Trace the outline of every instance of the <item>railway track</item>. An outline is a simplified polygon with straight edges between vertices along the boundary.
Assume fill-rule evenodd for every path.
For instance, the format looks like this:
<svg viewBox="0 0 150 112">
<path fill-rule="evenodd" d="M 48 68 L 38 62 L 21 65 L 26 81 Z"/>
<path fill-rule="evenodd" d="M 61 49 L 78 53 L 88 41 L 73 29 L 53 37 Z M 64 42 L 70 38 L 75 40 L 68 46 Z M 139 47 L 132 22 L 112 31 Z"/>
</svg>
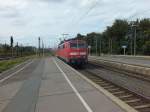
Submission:
<svg viewBox="0 0 150 112">
<path fill-rule="evenodd" d="M 92 68 L 91 70 L 85 69 L 81 70 L 78 71 L 80 72 L 89 79 L 93 81 L 95 83 L 111 93 L 112 94 L 117 97 L 121 100 L 123 101 L 132 107 L 139 112 L 150 112 L 150 99 L 147 98 L 147 97 L 140 95 L 139 94 L 132 91 L 126 88 L 124 88 L 121 86 L 116 84 L 111 81 L 105 79 L 92 72 Z"/>
<path fill-rule="evenodd" d="M 11 57 L 0 57 L 0 61 L 4 60 L 8 60 L 13 58 Z"/>
<path fill-rule="evenodd" d="M 114 67 L 103 65 L 98 62 L 95 60 L 89 60 L 89 63 L 95 66 L 103 67 L 104 68 L 108 70 L 120 73 L 127 75 L 131 77 L 134 77 L 139 79 L 142 80 L 150 82 L 150 76 L 148 75 L 141 74 L 132 72 L 130 70 L 130 72 L 125 70 L 121 70 L 120 68 L 120 70 Z"/>
<path fill-rule="evenodd" d="M 13 56 L 15 57 L 0 57 L 0 61 L 7 60 L 11 60 L 12 59 L 19 58 L 17 57 Z"/>
</svg>

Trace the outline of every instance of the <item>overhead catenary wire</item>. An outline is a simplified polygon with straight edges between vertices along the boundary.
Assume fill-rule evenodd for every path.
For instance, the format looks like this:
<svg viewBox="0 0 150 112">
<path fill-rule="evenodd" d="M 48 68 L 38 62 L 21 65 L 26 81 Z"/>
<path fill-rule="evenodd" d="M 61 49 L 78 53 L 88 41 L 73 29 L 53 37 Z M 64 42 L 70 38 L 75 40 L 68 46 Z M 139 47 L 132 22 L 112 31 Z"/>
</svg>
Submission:
<svg viewBox="0 0 150 112">
<path fill-rule="evenodd" d="M 79 16 L 77 15 L 75 15 L 71 21 L 72 22 L 68 24 L 71 25 L 70 27 L 72 27 L 72 24 L 78 25 L 76 24 L 78 24 L 85 19 L 86 16 L 98 5 L 98 0 L 95 0 L 95 4 L 94 2 L 93 5 L 88 8 L 85 13 L 80 16 L 77 20 L 74 20 L 75 16 Z M 91 0 L 87 0 L 89 1 Z M 70 28 L 69 29 L 70 31 Z"/>
<path fill-rule="evenodd" d="M 83 18 L 84 20 L 86 16 L 98 5 L 98 0 L 95 0 L 95 3 L 82 15 L 80 17 L 78 21 L 79 22 L 83 20 Z M 90 0 L 88 0 L 88 1 L 89 1 Z"/>
<path fill-rule="evenodd" d="M 92 4 L 94 5 L 92 5 L 86 10 L 84 14 L 82 14 L 77 20 L 73 20 L 75 19 L 75 16 L 73 18 L 71 22 L 69 22 L 69 27 L 68 32 L 72 29 L 70 27 L 78 25 L 80 22 L 81 24 L 81 21 L 85 20 L 87 16 L 88 14 L 89 16 L 89 14 L 99 3 L 99 1 L 98 0 L 94 0 L 96 1 Z M 124 19 L 128 20 L 132 20 L 130 19 L 136 17 L 139 15 L 144 14 L 150 12 L 149 8 L 148 10 L 147 8 L 146 10 L 138 12 L 139 13 L 135 13 L 127 17 L 124 17 Z M 78 16 L 80 15 L 75 15 L 77 16 Z M 87 0 L 89 1 L 91 0 Z"/>
</svg>

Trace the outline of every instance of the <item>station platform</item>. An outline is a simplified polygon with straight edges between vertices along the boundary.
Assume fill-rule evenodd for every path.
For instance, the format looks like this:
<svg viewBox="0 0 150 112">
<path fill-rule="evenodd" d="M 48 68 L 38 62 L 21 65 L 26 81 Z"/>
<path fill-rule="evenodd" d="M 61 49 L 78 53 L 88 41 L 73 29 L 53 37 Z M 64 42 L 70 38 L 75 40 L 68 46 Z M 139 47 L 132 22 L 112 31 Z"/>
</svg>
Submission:
<svg viewBox="0 0 150 112">
<path fill-rule="evenodd" d="M 0 112 L 125 112 L 125 109 L 120 106 L 109 98 L 108 96 L 101 92 L 94 86 L 90 83 L 84 79 L 72 68 L 67 65 L 63 62 L 56 58 L 52 57 L 53 58 L 39 59 L 35 60 L 27 66 L 21 71 L 15 73 L 17 74 L 13 76 L 8 79 L 3 81 L 0 85 Z"/>
<path fill-rule="evenodd" d="M 134 65 L 146 67 L 150 67 L 150 56 L 124 56 L 120 55 L 122 56 L 118 55 L 109 55 L 111 56 L 105 55 L 107 56 L 89 56 L 89 59 L 100 59 L 110 61 L 118 62 Z"/>
<path fill-rule="evenodd" d="M 48 111 L 57 112 L 104 112 L 124 112 L 120 107 L 115 104 L 103 94 L 101 93 L 95 88 L 84 80 L 76 73 L 65 65 L 65 64 L 60 61 L 52 59 L 51 58 L 51 63 L 46 63 L 48 64 L 44 74 L 45 80 L 42 81 L 42 84 L 40 90 L 39 98 L 36 110 L 38 110 L 35 112 L 50 112 Z M 70 80 L 69 82 L 67 81 Z"/>
</svg>

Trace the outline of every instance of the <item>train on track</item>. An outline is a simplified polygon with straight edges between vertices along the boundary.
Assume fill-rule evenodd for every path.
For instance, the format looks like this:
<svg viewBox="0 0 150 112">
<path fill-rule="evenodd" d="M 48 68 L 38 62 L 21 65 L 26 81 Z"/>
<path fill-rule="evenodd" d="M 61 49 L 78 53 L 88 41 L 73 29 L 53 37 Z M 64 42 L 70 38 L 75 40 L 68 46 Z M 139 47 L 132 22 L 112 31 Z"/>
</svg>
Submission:
<svg viewBox="0 0 150 112">
<path fill-rule="evenodd" d="M 56 56 L 61 59 L 68 63 L 68 64 L 79 65 L 83 65 L 87 63 L 88 61 L 88 48 L 86 42 L 84 40 L 74 39 L 70 39 L 66 40 L 62 42 L 58 45 L 58 48 L 56 52 Z"/>
</svg>

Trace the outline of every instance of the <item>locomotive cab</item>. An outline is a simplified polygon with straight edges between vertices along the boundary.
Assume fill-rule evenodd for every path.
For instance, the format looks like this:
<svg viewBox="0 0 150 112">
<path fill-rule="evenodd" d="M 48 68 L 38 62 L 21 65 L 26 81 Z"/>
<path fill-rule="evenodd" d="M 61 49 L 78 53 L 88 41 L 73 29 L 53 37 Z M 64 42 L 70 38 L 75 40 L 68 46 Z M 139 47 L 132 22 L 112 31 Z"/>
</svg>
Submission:
<svg viewBox="0 0 150 112">
<path fill-rule="evenodd" d="M 67 40 L 60 44 L 59 44 L 57 52 L 57 56 L 65 61 L 69 64 L 80 65 L 86 64 L 88 60 L 88 50 L 86 42 L 82 40 L 72 39 L 68 40 Z"/>
<path fill-rule="evenodd" d="M 70 50 L 69 53 L 69 63 L 74 64 L 86 64 L 87 62 L 87 52 L 88 54 L 87 50 L 87 46 L 85 42 L 80 40 L 75 40 L 77 41 L 73 41 L 69 43 Z"/>
</svg>

